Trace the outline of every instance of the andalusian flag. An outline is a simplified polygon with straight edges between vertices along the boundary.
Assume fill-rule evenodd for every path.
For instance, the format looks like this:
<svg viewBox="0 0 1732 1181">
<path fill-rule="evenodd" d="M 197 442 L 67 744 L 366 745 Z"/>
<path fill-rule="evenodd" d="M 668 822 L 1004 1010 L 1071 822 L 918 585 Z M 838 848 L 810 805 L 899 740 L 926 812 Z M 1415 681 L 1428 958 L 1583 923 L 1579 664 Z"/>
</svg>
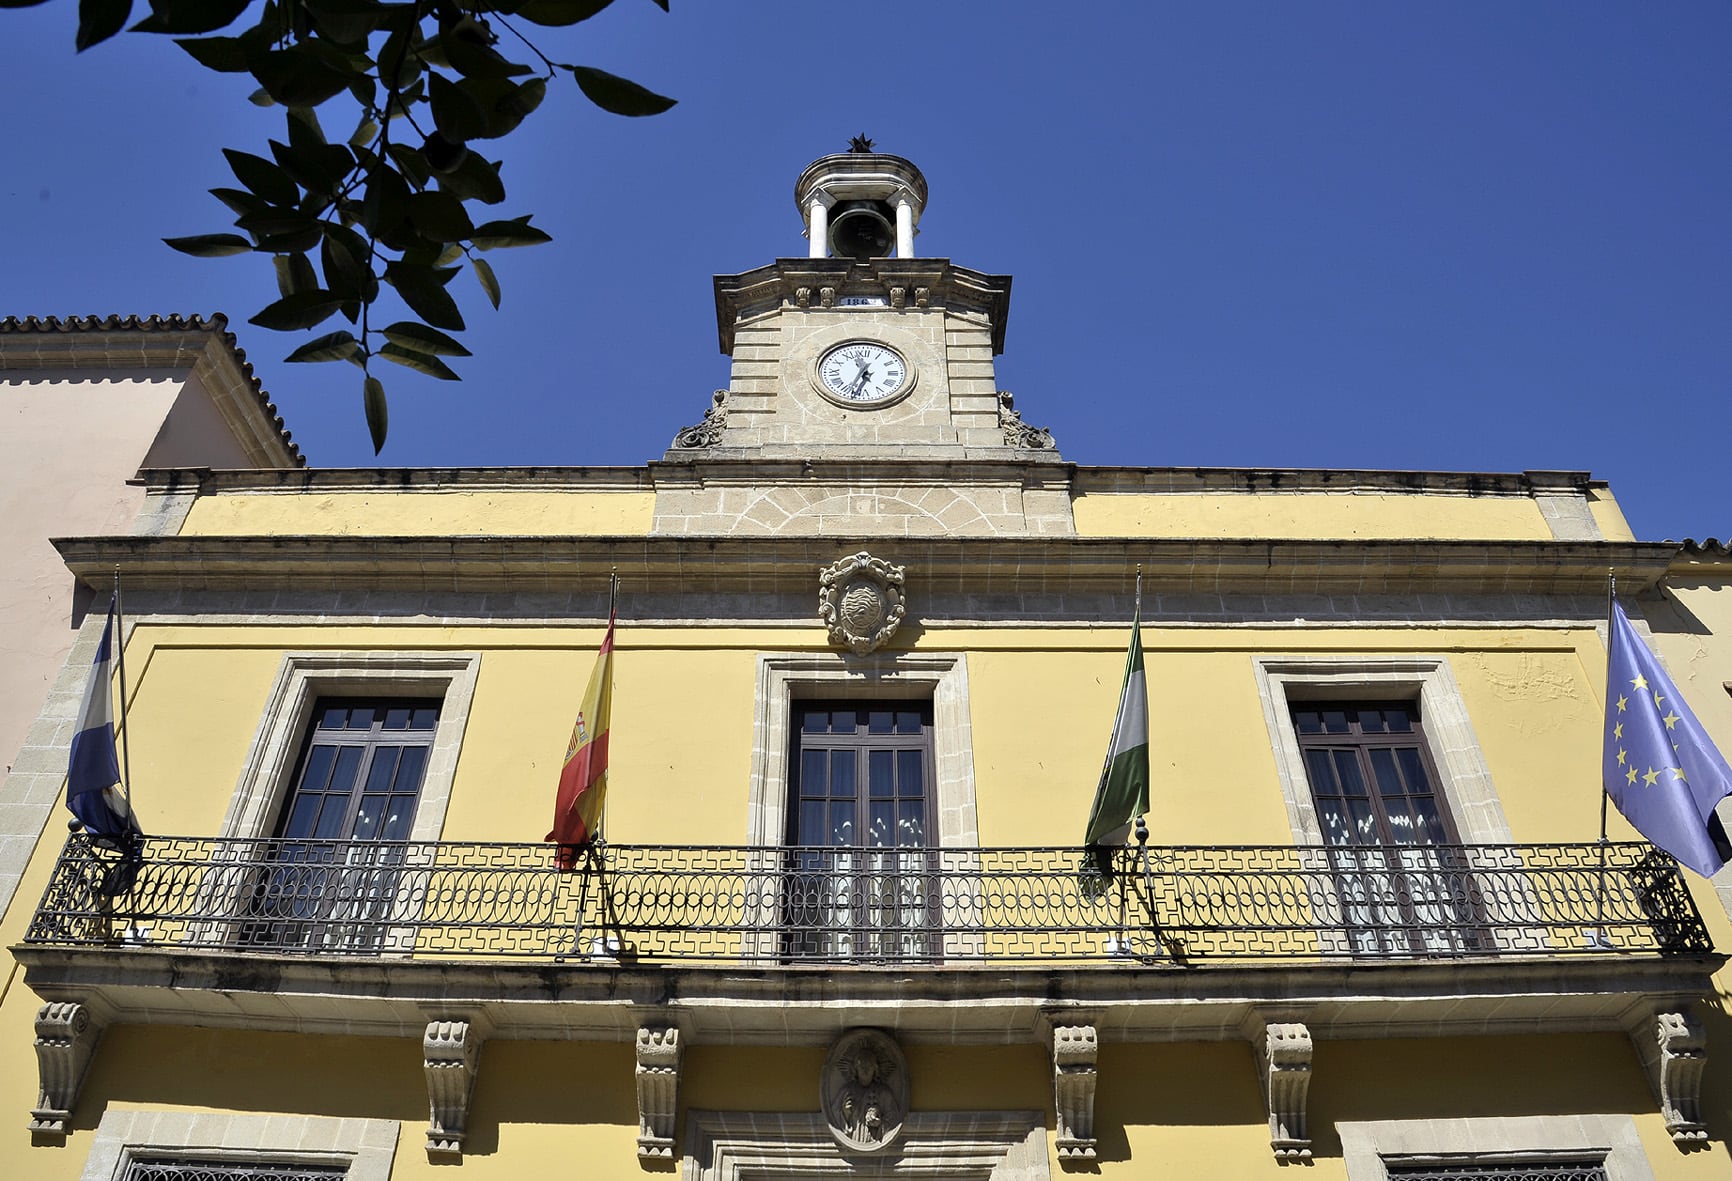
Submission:
<svg viewBox="0 0 1732 1181">
<path fill-rule="evenodd" d="M 610 620 L 570 738 L 559 782 L 553 828 L 544 840 L 559 842 L 555 860 L 560 869 L 575 869 L 578 849 L 595 840 L 605 797 L 608 754 L 615 617 L 610 610 Z"/>
<path fill-rule="evenodd" d="M 1147 704 L 1139 609 L 1134 619 L 1121 697 L 1108 751 L 1087 826 L 1085 843 L 1104 873 L 1109 856 L 1104 847 L 1126 845 L 1135 819 L 1148 811 L 1150 772 Z"/>
</svg>

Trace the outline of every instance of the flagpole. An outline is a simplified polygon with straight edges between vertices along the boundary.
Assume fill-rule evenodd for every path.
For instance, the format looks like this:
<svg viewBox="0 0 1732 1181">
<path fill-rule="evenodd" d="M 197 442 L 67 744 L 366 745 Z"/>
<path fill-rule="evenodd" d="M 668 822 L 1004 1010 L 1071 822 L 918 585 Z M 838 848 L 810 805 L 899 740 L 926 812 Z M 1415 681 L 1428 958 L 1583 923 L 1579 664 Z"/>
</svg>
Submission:
<svg viewBox="0 0 1732 1181">
<path fill-rule="evenodd" d="M 1608 815 L 1609 793 L 1603 780 L 1600 795 L 1599 835 L 1597 844 L 1598 858 L 1598 877 L 1596 895 L 1596 913 L 1595 942 L 1602 950 L 1611 950 L 1611 943 L 1605 930 L 1606 866 L 1608 847 Z M 1611 651 L 1616 630 L 1615 607 L 1616 585 L 1615 568 L 1608 567 L 1607 618 L 1608 622 L 1607 643 L 1608 672 L 1606 694 L 1608 712 L 1610 705 L 1610 672 L 1612 655 Z"/>
<path fill-rule="evenodd" d="M 114 639 L 117 671 L 119 681 L 120 705 L 118 724 L 120 735 L 122 759 L 122 789 L 129 816 L 137 817 L 132 808 L 130 788 L 129 731 L 126 724 L 127 694 L 124 660 L 125 640 L 120 571 L 117 564 L 114 569 L 115 635 Z"/>
</svg>

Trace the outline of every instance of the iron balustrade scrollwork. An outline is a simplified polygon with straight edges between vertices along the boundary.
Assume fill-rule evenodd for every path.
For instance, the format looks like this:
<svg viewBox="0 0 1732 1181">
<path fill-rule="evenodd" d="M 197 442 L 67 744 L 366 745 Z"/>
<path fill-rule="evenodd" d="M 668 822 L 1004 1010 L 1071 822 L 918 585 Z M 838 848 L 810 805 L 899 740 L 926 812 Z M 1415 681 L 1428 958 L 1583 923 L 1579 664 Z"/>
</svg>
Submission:
<svg viewBox="0 0 1732 1181">
<path fill-rule="evenodd" d="M 145 841 L 143 862 L 130 891 L 109 899 L 101 889 L 109 855 L 74 834 L 61 855 L 24 941 L 53 946 L 133 945 L 206 951 L 362 957 L 787 964 L 920 964 L 1017 961 L 1189 964 L 1265 960 L 1390 960 L 1609 953 L 1704 954 L 1713 951 L 1706 928 L 1673 860 L 1644 843 L 1389 847 L 1132 847 L 1119 852 L 1108 879 L 1085 876 L 1079 851 L 1067 848 L 873 849 L 606 845 L 587 852 L 573 871 L 560 871 L 549 845 L 154 837 Z"/>
</svg>

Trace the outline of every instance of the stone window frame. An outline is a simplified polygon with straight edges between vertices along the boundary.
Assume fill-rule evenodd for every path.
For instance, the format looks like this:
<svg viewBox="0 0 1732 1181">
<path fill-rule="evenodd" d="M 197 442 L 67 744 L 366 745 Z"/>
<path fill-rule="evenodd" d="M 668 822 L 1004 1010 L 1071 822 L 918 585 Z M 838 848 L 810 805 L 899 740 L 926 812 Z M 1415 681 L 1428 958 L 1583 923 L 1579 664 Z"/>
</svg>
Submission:
<svg viewBox="0 0 1732 1181">
<path fill-rule="evenodd" d="M 1445 799 L 1460 840 L 1468 844 L 1511 844 L 1514 838 L 1446 656 L 1384 658 L 1341 656 L 1253 658 L 1254 670 L 1291 829 L 1297 845 L 1323 847 L 1324 838 L 1291 714 L 1293 703 L 1309 700 L 1417 700 L 1430 753 L 1440 781 L 1438 793 Z"/>
<path fill-rule="evenodd" d="M 1634 1119 L 1629 1114 L 1585 1114 L 1564 1116 L 1488 1117 L 1337 1122 L 1348 1181 L 1389 1181 L 1388 1164 L 1480 1164 L 1560 1162 L 1603 1155 L 1602 1165 L 1610 1181 L 1654 1181 L 1655 1175 L 1643 1149 Z"/>
<path fill-rule="evenodd" d="M 268 837 L 289 790 L 317 700 L 322 697 L 438 697 L 443 703 L 408 841 L 436 841 L 441 837 L 462 742 L 472 704 L 481 661 L 480 652 L 359 650 L 285 652 L 219 833 L 226 838 Z"/>
<path fill-rule="evenodd" d="M 914 1112 L 906 1117 L 895 1151 L 882 1157 L 844 1155 L 822 1115 L 692 1110 L 687 1115 L 685 1181 L 749 1181 L 753 1178 L 846 1175 L 868 1181 L 927 1179 L 934 1181 L 1046 1181 L 1051 1176 L 1044 1114 L 1036 1111 Z"/>
<path fill-rule="evenodd" d="M 969 852 L 979 846 L 967 657 L 959 652 L 880 652 L 864 656 L 845 656 L 839 653 L 759 654 L 752 770 L 748 799 L 747 827 L 753 872 L 764 877 L 776 873 L 781 861 L 775 851 L 787 844 L 789 765 L 796 702 L 811 700 L 931 701 L 933 777 L 929 799 L 936 816 L 936 848 L 965 851 L 952 868 L 969 871 Z M 741 950 L 746 960 L 774 960 L 781 956 L 781 915 L 774 891 L 761 898 Z M 939 915 L 947 956 L 978 954 L 979 937 L 948 933 L 960 926 Z M 945 905 L 961 913 L 973 903 L 961 890 Z"/>
<path fill-rule="evenodd" d="M 862 657 L 837 654 L 760 654 L 755 707 L 753 760 L 748 806 L 748 844 L 761 848 L 786 844 L 790 744 L 794 702 L 808 700 L 931 700 L 933 707 L 933 802 L 937 816 L 937 848 L 971 848 L 978 844 L 973 745 L 966 658 L 962 653 L 881 652 Z"/>
<path fill-rule="evenodd" d="M 400 1132 L 397 1120 L 136 1110 L 110 1107 L 103 1113 L 79 1181 L 122 1181 L 134 1161 L 173 1159 L 207 1160 L 225 1164 L 284 1164 L 344 1166 L 344 1181 L 389 1181 Z"/>
</svg>

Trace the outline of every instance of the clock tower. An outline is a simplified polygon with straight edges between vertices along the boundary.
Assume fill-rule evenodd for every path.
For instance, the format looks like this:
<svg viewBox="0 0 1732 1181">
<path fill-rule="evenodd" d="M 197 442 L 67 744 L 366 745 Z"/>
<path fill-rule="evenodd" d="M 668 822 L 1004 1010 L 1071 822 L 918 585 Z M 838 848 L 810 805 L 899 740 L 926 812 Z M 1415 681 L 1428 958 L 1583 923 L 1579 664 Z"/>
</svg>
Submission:
<svg viewBox="0 0 1732 1181">
<path fill-rule="evenodd" d="M 720 347 L 732 362 L 728 389 L 717 391 L 703 422 L 681 431 L 657 468 L 657 532 L 871 535 L 1071 534 L 1068 469 L 1047 432 L 1023 424 L 1009 394 L 997 388 L 993 358 L 1003 351 L 1011 279 L 916 255 L 915 240 L 929 192 L 921 170 L 903 157 L 878 152 L 861 136 L 850 151 L 821 157 L 801 172 L 793 195 L 806 227 L 808 254 L 714 280 Z"/>
</svg>

